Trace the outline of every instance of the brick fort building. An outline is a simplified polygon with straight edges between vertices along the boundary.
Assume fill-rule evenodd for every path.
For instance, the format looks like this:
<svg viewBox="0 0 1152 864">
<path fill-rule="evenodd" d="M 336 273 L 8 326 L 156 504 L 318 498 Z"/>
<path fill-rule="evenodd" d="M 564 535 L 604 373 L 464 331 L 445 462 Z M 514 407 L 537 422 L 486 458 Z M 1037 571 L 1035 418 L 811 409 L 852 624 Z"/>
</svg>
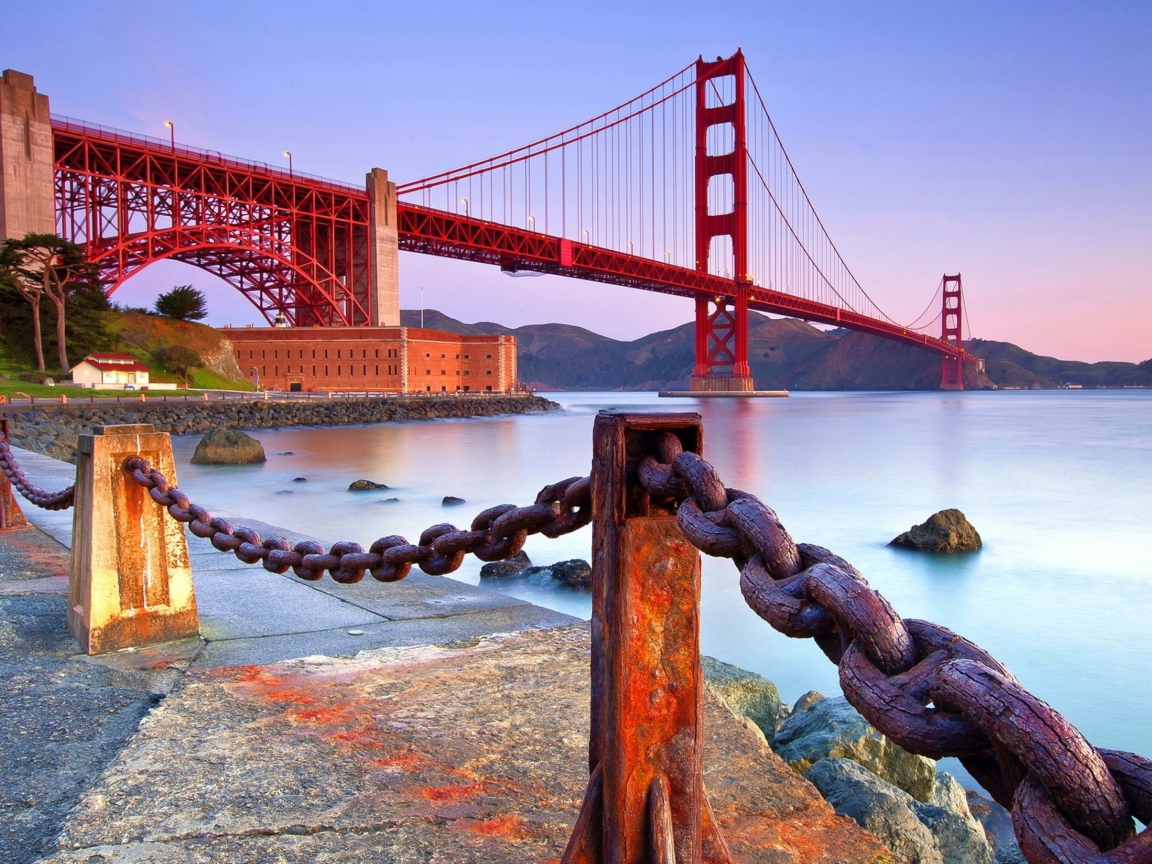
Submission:
<svg viewBox="0 0 1152 864">
<path fill-rule="evenodd" d="M 296 392 L 367 391 L 402 393 L 510 392 L 517 389 L 517 344 L 513 335 L 459 335 L 430 329 L 407 327 L 247 327 L 239 328 L 224 327 L 219 331 L 231 341 L 238 364 L 247 379 L 268 389 Z"/>
</svg>

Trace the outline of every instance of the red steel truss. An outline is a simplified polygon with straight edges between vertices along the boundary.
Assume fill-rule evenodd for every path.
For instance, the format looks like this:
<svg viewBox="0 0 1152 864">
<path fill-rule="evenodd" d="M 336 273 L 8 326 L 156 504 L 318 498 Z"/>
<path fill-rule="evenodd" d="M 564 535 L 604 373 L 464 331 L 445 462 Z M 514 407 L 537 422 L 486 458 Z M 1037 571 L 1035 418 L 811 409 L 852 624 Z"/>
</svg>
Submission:
<svg viewBox="0 0 1152 864">
<path fill-rule="evenodd" d="M 53 117 L 58 231 L 63 236 L 86 246 L 90 260 L 97 262 L 111 293 L 129 277 L 154 261 L 170 258 L 199 266 L 225 279 L 249 298 L 271 323 L 281 313 L 290 325 L 361 325 L 369 323 L 368 294 L 371 281 L 369 249 L 369 199 L 365 190 L 146 138 Z"/>
<path fill-rule="evenodd" d="M 402 202 L 398 203 L 399 244 L 402 250 L 492 264 L 508 271 L 535 271 L 680 296 L 735 304 L 740 287 L 735 280 L 530 231 Z M 962 356 L 956 346 L 914 330 L 836 307 L 757 286 L 746 287 L 748 294 L 748 308 L 869 333 L 952 357 Z M 965 353 L 963 360 L 975 359 Z"/>
</svg>

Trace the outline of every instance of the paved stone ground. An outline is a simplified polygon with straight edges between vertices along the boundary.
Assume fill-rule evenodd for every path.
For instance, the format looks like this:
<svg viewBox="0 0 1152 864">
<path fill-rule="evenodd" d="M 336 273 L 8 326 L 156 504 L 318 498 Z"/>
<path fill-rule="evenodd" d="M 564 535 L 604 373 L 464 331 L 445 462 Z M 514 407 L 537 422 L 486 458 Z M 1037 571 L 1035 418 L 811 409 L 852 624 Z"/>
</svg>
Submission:
<svg viewBox="0 0 1152 864">
<path fill-rule="evenodd" d="M 286 862 L 557 862 L 579 807 L 587 771 L 589 637 L 586 624 L 483 589 L 418 573 L 395 585 L 306 583 L 241 564 L 190 538 L 204 638 L 90 659 L 80 654 L 64 627 L 70 516 L 25 508 L 49 537 L 34 528 L 0 535 L 0 754 L 0 861 L 12 864 Z M 739 862 L 885 862 L 891 854 L 850 820 L 836 816 L 811 785 L 796 776 L 769 750 L 758 730 L 712 700 L 707 708 L 706 780 L 721 825 Z M 66 486 L 72 467 L 21 452 L 30 474 L 47 487 Z M 243 519 L 262 533 L 275 530 Z"/>
<path fill-rule="evenodd" d="M 172 685 L 178 672 L 165 668 L 122 671 L 112 666 L 87 661 L 65 629 L 68 552 L 34 527 L 0 535 L 0 661 L 0 803 L 0 861 L 13 864 L 33 861 L 56 848 L 55 840 L 69 811 L 130 739 L 141 720 Z"/>
<path fill-rule="evenodd" d="M 374 649 L 349 658 L 312 657 L 270 665 L 195 670 L 142 724 L 139 732 L 69 818 L 52 864 L 88 862 L 361 862 L 557 862 L 572 828 L 587 777 L 589 633 L 583 624 L 420 647 Z M 714 701 L 707 709 L 706 783 L 733 852 L 741 862 L 882 862 L 888 854 L 847 819 L 836 816 L 810 785 L 795 776 L 767 747 L 761 735 Z"/>
</svg>

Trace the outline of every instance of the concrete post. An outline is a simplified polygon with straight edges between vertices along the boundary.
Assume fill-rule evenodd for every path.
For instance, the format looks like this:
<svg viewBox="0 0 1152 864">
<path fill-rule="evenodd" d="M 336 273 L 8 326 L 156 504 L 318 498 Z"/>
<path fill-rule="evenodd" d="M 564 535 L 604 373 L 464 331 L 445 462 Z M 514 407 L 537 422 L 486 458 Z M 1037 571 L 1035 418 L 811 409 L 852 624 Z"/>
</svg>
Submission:
<svg viewBox="0 0 1152 864">
<path fill-rule="evenodd" d="M 400 326 L 397 209 L 395 184 L 389 181 L 387 171 L 375 167 L 366 176 L 366 185 L 370 200 L 371 214 L 369 245 L 371 260 L 371 280 L 369 288 L 370 326 Z"/>
<path fill-rule="evenodd" d="M 27 527 L 28 524 L 16 500 L 7 476 L 0 472 L 0 531 Z M 9 441 L 9 420 L 5 417 L 0 417 L 0 440 Z"/>
<path fill-rule="evenodd" d="M 49 101 L 47 95 L 37 93 L 32 76 L 8 68 L 0 80 L 0 239 L 21 238 L 30 232 L 56 234 L 55 215 L 53 138 L 50 121 Z"/>
<path fill-rule="evenodd" d="M 79 437 L 67 627 L 89 655 L 199 635 L 199 623 L 184 528 L 151 499 L 147 490 L 137 485 L 121 467 L 128 456 L 139 453 L 176 485 L 176 475 L 169 434 L 156 432 L 150 424 L 95 427 L 94 434 Z"/>
</svg>

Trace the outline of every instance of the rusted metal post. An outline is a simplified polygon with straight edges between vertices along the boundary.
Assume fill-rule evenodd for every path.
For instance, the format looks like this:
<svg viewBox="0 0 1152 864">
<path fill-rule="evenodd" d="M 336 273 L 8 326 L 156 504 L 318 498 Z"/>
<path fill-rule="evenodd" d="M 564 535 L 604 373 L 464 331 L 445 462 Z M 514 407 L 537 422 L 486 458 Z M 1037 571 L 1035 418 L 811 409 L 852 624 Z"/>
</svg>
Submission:
<svg viewBox="0 0 1152 864">
<path fill-rule="evenodd" d="M 156 432 L 150 424 L 95 427 L 94 433 L 79 437 L 67 627 L 89 655 L 198 635 L 199 623 L 184 528 L 152 500 L 147 490 L 134 483 L 122 467 L 127 456 L 140 454 L 176 485 L 176 475 L 169 434 Z"/>
<path fill-rule="evenodd" d="M 0 472 L 0 530 L 7 530 L 27 527 L 28 523 L 23 514 L 12 491 L 10 483 L 6 475 Z M 9 418 L 0 418 L 0 440 L 9 441 Z"/>
<path fill-rule="evenodd" d="M 603 412 L 595 420 L 592 483 L 594 531 L 593 554 L 592 680 L 590 758 L 591 778 L 582 810 L 562 864 L 689 864 L 729 862 L 728 852 L 711 816 L 703 785 L 703 687 L 699 647 L 700 562 L 697 550 L 681 535 L 673 508 L 651 500 L 639 483 L 637 469 L 644 456 L 658 456 L 657 437 L 666 431 L 678 436 L 684 450 L 702 453 L 703 431 L 699 414 L 622 414 Z"/>
</svg>

